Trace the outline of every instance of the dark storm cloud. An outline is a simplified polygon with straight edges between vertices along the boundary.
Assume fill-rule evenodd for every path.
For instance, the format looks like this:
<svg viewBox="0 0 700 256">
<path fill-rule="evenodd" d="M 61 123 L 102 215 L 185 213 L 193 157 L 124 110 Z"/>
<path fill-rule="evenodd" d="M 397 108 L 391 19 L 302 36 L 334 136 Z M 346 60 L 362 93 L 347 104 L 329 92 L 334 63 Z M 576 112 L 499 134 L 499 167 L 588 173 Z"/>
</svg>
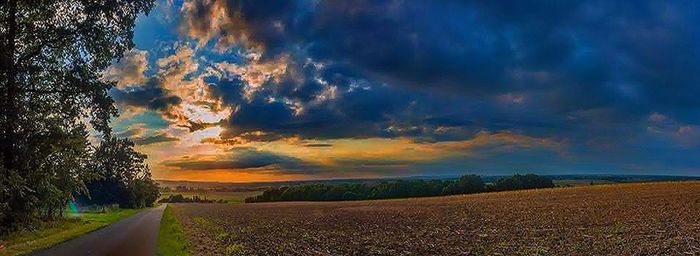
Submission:
<svg viewBox="0 0 700 256">
<path fill-rule="evenodd" d="M 271 172 L 276 173 L 280 172 L 289 173 L 310 173 L 315 171 L 315 167 L 297 158 L 267 151 L 250 148 L 238 148 L 231 150 L 229 155 L 219 156 L 215 159 L 206 159 L 188 158 L 163 162 L 164 165 L 178 168 L 184 170 L 243 170 L 247 172 Z"/>
<path fill-rule="evenodd" d="M 212 123 L 193 121 L 188 119 L 186 124 L 177 125 L 180 127 L 186 128 L 191 132 L 193 132 L 205 129 L 212 127 L 218 126 L 220 123 L 216 122 Z"/>
<path fill-rule="evenodd" d="M 552 91 L 541 99 L 562 112 L 605 106 L 627 107 L 647 110 L 657 104 L 683 104 L 698 107 L 692 99 L 697 96 L 698 66 L 697 27 L 697 16 L 682 2 L 620 2 L 598 1 L 576 3 L 543 1 L 516 2 L 468 1 L 321 1 L 316 4 L 304 2 L 265 3 L 242 1 L 237 5 L 230 2 L 230 15 L 240 15 L 247 25 L 243 29 L 252 40 L 265 46 L 265 54 L 269 57 L 301 47 L 315 60 L 346 63 L 362 74 L 388 82 L 395 86 L 430 87 L 472 95 L 503 93 L 514 91 Z M 686 2 L 692 7 L 698 4 Z"/>
<path fill-rule="evenodd" d="M 169 136 L 165 134 L 157 134 L 159 135 L 149 136 L 147 137 L 134 139 L 134 143 L 137 145 L 147 145 L 165 142 L 179 141 L 180 140 L 176 137 Z"/>
<path fill-rule="evenodd" d="M 178 105 L 183 101 L 178 96 L 172 95 L 165 89 L 160 86 L 158 80 L 152 77 L 145 85 L 129 87 L 125 89 L 112 89 L 110 92 L 115 101 L 121 104 L 138 107 L 146 108 L 152 110 L 166 110 L 171 106 Z"/>
<path fill-rule="evenodd" d="M 656 104 L 689 105 L 697 107 L 698 86 L 700 61 L 698 54 L 698 17 L 695 13 L 697 2 L 617 1 L 557 2 L 547 1 L 510 2 L 474 1 L 320 1 L 315 4 L 303 1 L 265 2 L 242 1 L 228 4 L 230 15 L 240 15 L 247 25 L 243 29 L 252 40 L 265 46 L 265 54 L 269 57 L 302 47 L 315 60 L 345 63 L 363 74 L 389 82 L 394 86 L 431 87 L 472 95 L 478 95 L 516 91 L 553 91 L 545 100 L 552 106 L 564 111 L 614 105 L 621 107 L 629 105 L 648 108 Z M 589 97 L 581 99 L 582 92 Z"/>
<path fill-rule="evenodd" d="M 331 147 L 335 146 L 333 144 L 323 143 L 312 143 L 310 144 L 305 144 L 304 147 Z"/>
<path fill-rule="evenodd" d="M 343 96 L 330 100 L 314 103 L 312 98 L 318 91 L 313 94 L 297 96 L 293 94 L 283 94 L 273 91 L 260 91 L 249 101 L 241 98 L 240 91 L 231 91 L 231 84 L 239 84 L 240 82 L 225 81 L 212 88 L 214 92 L 226 102 L 237 107 L 237 111 L 231 115 L 226 126 L 225 136 L 239 136 L 258 131 L 288 136 L 298 135 L 302 138 L 309 139 L 318 138 L 322 139 L 354 137 L 375 137 L 379 136 L 392 137 L 400 135 L 386 130 L 390 125 L 394 116 L 409 106 L 412 96 L 384 86 L 377 86 L 369 88 L 342 92 Z M 305 90 L 309 87 L 321 86 L 316 82 L 308 81 L 299 85 L 297 92 Z M 290 103 L 284 101 L 299 102 L 303 109 L 297 113 Z M 273 101 L 269 101 L 270 97 L 280 97 Z"/>
<path fill-rule="evenodd" d="M 569 141 L 572 153 L 593 161 L 598 158 L 617 163 L 629 158 L 651 155 L 669 157 L 679 151 L 653 152 L 656 145 L 680 140 L 663 141 L 656 137 L 670 138 L 700 124 L 700 37 L 700 18 L 697 1 L 409 1 L 231 1 L 224 4 L 225 12 L 236 26 L 223 26 L 207 36 L 225 38 L 235 33 L 248 41 L 230 45 L 262 49 L 261 63 L 287 57 L 288 72 L 272 86 L 270 80 L 250 100 L 243 97 L 245 81 L 235 78 L 213 82 L 212 91 L 228 104 L 237 108 L 228 120 L 224 136 L 234 137 L 261 131 L 283 137 L 295 136 L 317 139 L 382 137 L 410 137 L 423 142 L 467 139 L 482 130 L 498 131 L 504 130 L 535 137 L 551 137 Z M 658 112 L 677 123 L 674 134 L 661 136 L 649 132 L 649 116 Z M 189 23 L 209 22 L 213 4 L 201 4 L 196 11 L 185 16 Z M 334 85 L 338 93 L 334 99 L 319 101 L 317 96 Z M 611 148 L 617 149 L 620 157 L 610 157 Z M 191 26 L 199 30 L 209 30 L 208 26 Z"/>
</svg>

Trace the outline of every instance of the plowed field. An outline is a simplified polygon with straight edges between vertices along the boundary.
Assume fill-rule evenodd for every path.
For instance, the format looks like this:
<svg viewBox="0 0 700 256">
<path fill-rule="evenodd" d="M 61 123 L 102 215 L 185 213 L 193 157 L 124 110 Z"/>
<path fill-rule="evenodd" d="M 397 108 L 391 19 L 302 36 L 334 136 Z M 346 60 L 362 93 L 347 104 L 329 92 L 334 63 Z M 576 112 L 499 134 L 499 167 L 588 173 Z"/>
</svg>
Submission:
<svg viewBox="0 0 700 256">
<path fill-rule="evenodd" d="M 177 204 L 172 206 L 177 217 L 182 223 L 196 255 L 700 255 L 700 182 L 678 182 L 673 183 L 625 184 L 478 194 L 458 196 L 389 200 L 342 202 L 294 202 L 229 205 L 225 204 Z"/>
</svg>

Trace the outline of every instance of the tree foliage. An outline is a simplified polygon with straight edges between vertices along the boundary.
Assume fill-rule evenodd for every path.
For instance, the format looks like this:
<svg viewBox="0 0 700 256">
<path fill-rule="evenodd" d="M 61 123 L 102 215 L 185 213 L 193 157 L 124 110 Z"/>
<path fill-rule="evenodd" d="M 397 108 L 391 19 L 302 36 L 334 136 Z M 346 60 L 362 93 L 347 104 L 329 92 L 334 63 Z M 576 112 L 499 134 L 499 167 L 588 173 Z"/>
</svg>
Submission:
<svg viewBox="0 0 700 256">
<path fill-rule="evenodd" d="M 118 204 L 122 207 L 131 208 L 151 207 L 160 194 L 157 186 L 151 178 L 150 172 L 148 167 L 144 162 L 146 155 L 139 153 L 133 149 L 134 144 L 130 140 L 111 137 L 101 143 L 92 157 L 91 168 L 97 176 L 86 185 L 90 193 L 82 195 L 78 198 L 78 202 L 84 205 L 101 205 Z"/>
<path fill-rule="evenodd" d="M 169 195 L 168 197 L 160 199 L 158 202 L 163 203 L 227 203 L 227 201 L 222 199 L 216 200 L 211 200 L 206 198 L 206 195 L 204 198 L 200 197 L 197 195 L 195 195 L 191 197 L 186 197 L 181 194 L 177 194 L 173 195 Z"/>
<path fill-rule="evenodd" d="M 303 185 L 268 189 L 258 196 L 246 198 L 245 202 L 298 201 L 332 201 L 355 200 L 382 199 L 450 195 L 478 193 L 488 191 L 497 191 L 539 188 L 550 188 L 555 186 L 549 178 L 532 174 L 518 175 L 500 179 L 493 185 L 485 183 L 479 175 L 465 175 L 456 180 L 401 180 L 393 182 L 383 182 L 376 184 L 339 184 L 335 185 L 319 184 Z M 518 184 L 512 186 L 509 184 Z"/>
<path fill-rule="evenodd" d="M 500 178 L 502 179 L 497 180 L 493 186 L 492 190 L 499 191 L 519 190 L 523 189 L 544 188 L 550 188 L 555 187 L 552 180 L 546 177 L 531 174 L 521 175 L 517 174 L 510 177 Z"/>
<path fill-rule="evenodd" d="M 154 0 L 125 0 L 103 1 L 72 0 L 52 1 L 35 1 L 7 0 L 0 2 L 0 116 L 0 233 L 25 227 L 38 217 L 51 218 L 61 214 L 66 201 L 77 194 L 86 192 L 85 181 L 94 176 L 89 164 L 93 150 L 88 142 L 88 125 L 109 139 L 110 135 L 109 121 L 117 112 L 108 93 L 114 82 L 101 80 L 101 72 L 116 58 L 120 58 L 125 51 L 132 47 L 133 29 L 137 15 L 149 12 Z"/>
</svg>

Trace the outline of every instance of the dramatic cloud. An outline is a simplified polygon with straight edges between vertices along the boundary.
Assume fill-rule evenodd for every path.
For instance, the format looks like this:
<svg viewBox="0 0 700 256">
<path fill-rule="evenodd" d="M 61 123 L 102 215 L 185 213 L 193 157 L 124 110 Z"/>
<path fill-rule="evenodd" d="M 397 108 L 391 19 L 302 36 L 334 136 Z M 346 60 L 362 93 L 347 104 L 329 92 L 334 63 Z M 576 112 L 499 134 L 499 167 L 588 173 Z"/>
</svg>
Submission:
<svg viewBox="0 0 700 256">
<path fill-rule="evenodd" d="M 180 46 L 174 54 L 158 59 L 156 63 L 159 69 L 158 77 L 162 80 L 161 85 L 165 88 L 175 91 L 182 91 L 182 93 L 186 95 L 193 94 L 194 92 L 193 88 L 189 88 L 186 86 L 182 86 L 186 76 L 192 73 L 198 69 L 198 65 L 194 59 L 194 50 L 187 46 Z M 184 87 L 186 88 L 179 88 Z"/>
<path fill-rule="evenodd" d="M 651 112 L 691 104 L 696 108 L 700 106 L 681 97 L 698 95 L 696 69 L 700 66 L 696 58 L 672 58 L 668 56 L 697 56 L 697 46 L 683 43 L 693 41 L 698 33 L 689 25 L 698 18 L 674 3 L 643 3 L 638 6 L 632 3 L 599 1 L 580 3 L 533 2 L 526 5 L 452 1 L 435 3 L 431 1 L 366 1 L 322 2 L 305 1 L 265 4 L 242 1 L 194 1 L 183 5 L 183 31 L 204 45 L 207 41 L 233 42 L 249 51 L 260 52 L 262 58 L 254 57 L 249 67 L 271 66 L 283 58 L 287 68 L 285 76 L 276 80 L 269 93 L 248 104 L 240 104 L 241 98 L 233 99 L 240 109 L 231 116 L 233 135 L 255 129 L 319 138 L 341 136 L 433 136 L 433 130 L 450 128 L 449 124 L 462 123 L 463 129 L 479 125 L 490 130 L 520 130 L 535 134 L 547 131 L 541 127 L 564 127 L 573 121 L 579 123 L 574 129 L 596 129 L 598 119 L 620 114 L 631 120 L 626 125 L 641 127 L 640 120 Z M 454 102 L 452 114 L 464 116 L 457 120 L 444 118 L 434 128 L 420 121 L 420 116 L 435 121 L 434 115 L 444 109 L 431 100 L 443 101 L 450 96 L 426 98 L 397 88 L 423 91 L 432 87 L 439 93 L 458 93 L 462 99 L 483 102 L 472 104 Z M 244 96 L 250 101 L 250 86 L 262 91 L 262 79 L 253 80 L 242 75 L 243 65 L 236 66 Z M 325 122 L 351 128 L 356 134 L 341 133 L 336 127 L 325 127 Z M 266 120 L 249 119 L 247 111 L 265 113 Z M 674 91 L 686 92 L 670 94 L 659 88 L 668 83 L 674 84 Z M 352 123 L 343 123 L 343 117 L 359 110 L 363 116 L 352 116 Z M 332 95 L 336 102 L 318 105 L 318 99 L 331 98 L 324 95 Z M 306 123 L 322 128 L 319 133 L 306 130 Z M 649 72 L 673 80 L 663 81 L 648 77 Z M 453 110 L 479 108 L 486 113 Z M 327 136 L 322 132 L 333 130 L 340 134 Z M 229 25 L 213 24 L 210 20 L 218 20 Z M 410 109 L 409 104 L 419 104 L 418 109 Z M 411 110 L 413 116 L 398 116 Z M 531 120 L 528 116 L 539 117 L 542 121 Z M 356 88 L 369 88 L 367 94 Z M 604 116 L 589 116 L 594 111 Z M 534 12 L 522 12 L 517 10 L 538 10 Z M 389 83 L 391 88 L 380 88 Z M 661 68 L 660 63 L 671 65 Z"/>
<path fill-rule="evenodd" d="M 165 142 L 179 141 L 179 139 L 178 138 L 169 136 L 165 134 L 158 134 L 158 135 L 141 138 L 134 140 L 135 145 L 147 145 Z"/>
<path fill-rule="evenodd" d="M 286 172 L 301 173 L 310 173 L 314 171 L 314 167 L 297 158 L 251 148 L 235 148 L 225 155 L 203 156 L 196 156 L 192 158 L 188 158 L 163 162 L 167 166 L 177 167 L 184 170 L 225 170 L 249 172 L 286 173 Z"/>
<path fill-rule="evenodd" d="M 449 173 L 472 169 L 505 173 L 520 168 L 547 171 L 645 173 L 654 171 L 690 174 L 700 162 L 691 158 L 700 153 L 700 62 L 700 16 L 696 12 L 697 2 L 619 1 L 556 2 L 548 1 L 509 2 L 477 1 L 280 1 L 186 0 L 182 3 L 169 3 L 154 10 L 168 19 L 146 19 L 137 26 L 137 38 L 146 38 L 147 51 L 135 49 L 104 73 L 119 83 L 112 94 L 124 113 L 138 116 L 138 111 L 154 113 L 168 124 L 167 133 L 182 140 L 169 143 L 180 155 L 162 154 L 158 167 L 183 173 L 189 170 L 239 169 L 276 169 L 279 176 L 314 161 L 313 176 L 394 175 Z M 132 132 L 151 135 L 163 133 L 162 127 Z M 230 147 L 250 147 L 249 151 L 230 153 Z M 175 158 L 184 155 L 200 155 L 189 159 Z"/>
<path fill-rule="evenodd" d="M 245 65 L 232 64 L 225 62 L 215 64 L 217 68 L 226 72 L 228 76 L 233 76 L 242 80 L 245 85 L 243 94 L 246 99 L 250 100 L 254 97 L 254 93 L 262 87 L 266 83 L 269 81 L 276 83 L 281 83 L 281 76 L 285 74 L 287 66 L 286 58 L 282 57 L 279 59 L 261 63 L 252 63 Z"/>
<path fill-rule="evenodd" d="M 222 105 L 220 101 L 212 98 L 208 92 L 208 87 L 199 76 L 187 77 L 197 71 L 199 65 L 194 58 L 194 49 L 186 45 L 175 44 L 173 53 L 156 60 L 157 72 L 148 78 L 144 77 L 138 81 L 142 84 L 132 84 L 128 87 L 119 87 L 110 92 L 115 100 L 126 109 L 140 108 L 160 113 L 167 120 L 179 127 L 186 128 L 192 132 L 215 126 L 230 114 L 230 108 Z M 125 65 L 120 62 L 112 66 L 108 70 L 120 70 Z M 131 52 L 144 52 L 135 50 Z"/>
<path fill-rule="evenodd" d="M 116 63 L 112 65 L 104 72 L 103 77 L 105 80 L 117 82 L 117 88 L 124 89 L 130 86 L 142 84 L 147 80 L 144 73 L 148 68 L 147 52 L 137 49 L 133 49 L 125 54 L 123 58 Z"/>
<path fill-rule="evenodd" d="M 305 144 L 304 146 L 307 147 L 332 147 L 333 145 L 334 144 L 320 143 L 313 143 L 309 144 Z"/>
<path fill-rule="evenodd" d="M 151 80 L 145 85 L 136 87 L 136 86 L 123 90 L 116 89 L 112 91 L 112 96 L 117 102 L 131 106 L 146 108 L 152 110 L 159 110 L 164 111 L 175 105 L 179 105 L 182 101 L 180 97 L 170 94 L 167 90 L 160 87 L 157 80 Z"/>
<path fill-rule="evenodd" d="M 252 46 L 248 40 L 249 35 L 246 34 L 246 28 L 247 24 L 241 19 L 231 14 L 232 9 L 235 8 L 234 3 L 226 1 L 186 1 L 182 6 L 183 21 L 179 28 L 186 34 L 199 40 L 199 46 L 202 47 L 211 39 L 217 39 L 217 48 L 222 49 L 236 43 L 244 44 L 249 47 Z M 200 18 L 207 18 L 203 20 Z"/>
</svg>

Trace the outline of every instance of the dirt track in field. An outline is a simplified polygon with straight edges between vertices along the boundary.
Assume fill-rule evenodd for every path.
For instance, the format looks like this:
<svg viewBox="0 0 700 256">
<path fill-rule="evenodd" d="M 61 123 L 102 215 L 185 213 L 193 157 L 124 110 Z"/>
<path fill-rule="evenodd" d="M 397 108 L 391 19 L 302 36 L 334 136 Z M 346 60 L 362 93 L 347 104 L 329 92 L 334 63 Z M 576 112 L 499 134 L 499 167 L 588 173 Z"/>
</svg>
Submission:
<svg viewBox="0 0 700 256">
<path fill-rule="evenodd" d="M 196 254 L 201 255 L 626 255 L 700 255 L 700 182 L 625 184 L 480 194 L 459 196 L 351 202 L 295 202 L 230 205 L 220 204 L 174 204 L 175 214 L 182 222 Z"/>
</svg>

